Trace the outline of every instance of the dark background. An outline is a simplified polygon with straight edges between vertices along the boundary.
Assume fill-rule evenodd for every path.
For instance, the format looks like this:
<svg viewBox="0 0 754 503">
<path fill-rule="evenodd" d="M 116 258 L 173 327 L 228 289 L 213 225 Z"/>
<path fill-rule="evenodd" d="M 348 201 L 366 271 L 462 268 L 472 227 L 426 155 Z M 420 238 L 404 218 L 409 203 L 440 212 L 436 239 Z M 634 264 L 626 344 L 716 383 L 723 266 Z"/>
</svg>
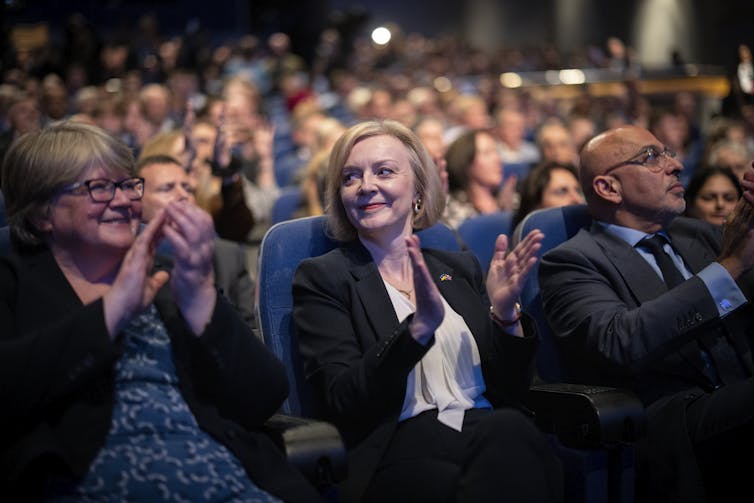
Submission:
<svg viewBox="0 0 754 503">
<path fill-rule="evenodd" d="M 208 34 L 210 42 L 218 43 L 242 33 L 251 32 L 262 37 L 276 31 L 284 31 L 291 35 L 295 51 L 310 60 L 319 32 L 328 25 L 353 33 L 367 33 L 380 23 L 395 22 L 405 32 L 418 32 L 432 36 L 452 34 L 466 38 L 476 45 L 524 47 L 550 42 L 564 52 L 589 44 L 602 47 L 609 36 L 618 36 L 631 46 L 638 46 L 637 33 L 644 28 L 659 32 L 673 29 L 690 30 L 691 35 L 678 41 L 677 48 L 686 62 L 720 65 L 729 68 L 735 63 L 737 45 L 743 42 L 754 46 L 754 0 L 653 0 L 631 1 L 575 0 L 446 0 L 442 1 L 366 0 L 355 2 L 340 0 L 270 0 L 254 1 L 232 0 L 181 1 L 173 0 L 132 1 L 120 0 L 55 1 L 50 0 L 2 0 L 2 27 L 7 32 L 13 25 L 48 21 L 54 37 L 69 15 L 75 12 L 83 14 L 104 37 L 127 37 L 140 17 L 146 13 L 154 13 L 159 23 L 160 34 L 167 35 L 200 29 Z M 683 6 L 688 12 L 686 16 L 668 18 L 662 5 Z M 496 14 L 481 26 L 473 21 L 491 9 Z M 637 16 L 643 5 L 649 5 L 649 24 Z M 669 60 L 670 53 L 649 54 L 656 59 Z"/>
</svg>

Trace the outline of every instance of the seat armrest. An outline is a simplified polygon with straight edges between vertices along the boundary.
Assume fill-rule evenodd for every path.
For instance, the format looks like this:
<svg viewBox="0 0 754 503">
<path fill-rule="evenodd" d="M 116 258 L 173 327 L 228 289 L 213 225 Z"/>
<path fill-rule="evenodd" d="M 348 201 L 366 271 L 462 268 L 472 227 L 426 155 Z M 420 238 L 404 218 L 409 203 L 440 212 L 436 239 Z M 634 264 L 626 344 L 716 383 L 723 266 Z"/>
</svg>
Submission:
<svg viewBox="0 0 754 503">
<path fill-rule="evenodd" d="M 319 488 L 327 487 L 345 479 L 347 472 L 346 450 L 341 436 L 337 429 L 330 423 L 318 420 L 280 414 L 276 414 L 266 421 L 264 428 L 286 455 L 289 461 L 310 481 Z"/>
<path fill-rule="evenodd" d="M 535 384 L 530 388 L 525 405 L 534 412 L 536 424 L 545 432 L 555 434 L 565 446 L 577 448 L 590 448 L 609 447 L 621 444 L 634 443 L 646 433 L 646 416 L 644 406 L 635 394 L 627 390 L 609 387 L 560 383 Z"/>
</svg>

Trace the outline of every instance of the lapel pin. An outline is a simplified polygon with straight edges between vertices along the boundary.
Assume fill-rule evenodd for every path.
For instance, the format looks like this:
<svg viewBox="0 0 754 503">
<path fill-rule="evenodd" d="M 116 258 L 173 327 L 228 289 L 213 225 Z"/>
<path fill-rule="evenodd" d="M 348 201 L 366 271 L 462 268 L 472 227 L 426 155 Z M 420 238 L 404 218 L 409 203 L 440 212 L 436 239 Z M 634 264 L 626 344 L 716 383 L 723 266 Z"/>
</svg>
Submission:
<svg viewBox="0 0 754 503">
<path fill-rule="evenodd" d="M 439 278 L 441 282 L 447 281 L 451 281 L 453 277 L 446 273 L 442 273 Z"/>
</svg>

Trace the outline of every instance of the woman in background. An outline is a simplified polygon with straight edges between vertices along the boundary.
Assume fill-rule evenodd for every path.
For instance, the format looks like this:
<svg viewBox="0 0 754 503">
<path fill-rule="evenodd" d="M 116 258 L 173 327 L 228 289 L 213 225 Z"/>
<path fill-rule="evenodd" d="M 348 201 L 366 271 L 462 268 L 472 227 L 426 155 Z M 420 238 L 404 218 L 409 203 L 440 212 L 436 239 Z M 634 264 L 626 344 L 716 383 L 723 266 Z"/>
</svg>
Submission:
<svg viewBox="0 0 754 503">
<path fill-rule="evenodd" d="M 512 222 L 513 228 L 530 212 L 538 209 L 586 203 L 579 182 L 576 168 L 571 164 L 566 164 L 553 161 L 546 161 L 534 167 L 521 183 L 520 198 L 520 204 Z"/>
<path fill-rule="evenodd" d="M 510 176 L 503 182 L 503 167 L 495 138 L 486 130 L 473 130 L 462 134 L 448 146 L 445 156 L 448 176 L 449 193 L 443 219 L 449 226 L 455 229 L 467 218 L 480 214 L 511 210 L 517 205 L 517 195 L 515 189 L 517 181 L 516 176 Z"/>
<path fill-rule="evenodd" d="M 716 225 L 722 226 L 725 222 L 727 217 L 733 210 L 743 193 L 738 176 L 728 167 L 709 166 L 697 171 L 690 181 L 685 193 L 686 203 L 686 216 L 701 219 Z"/>
</svg>

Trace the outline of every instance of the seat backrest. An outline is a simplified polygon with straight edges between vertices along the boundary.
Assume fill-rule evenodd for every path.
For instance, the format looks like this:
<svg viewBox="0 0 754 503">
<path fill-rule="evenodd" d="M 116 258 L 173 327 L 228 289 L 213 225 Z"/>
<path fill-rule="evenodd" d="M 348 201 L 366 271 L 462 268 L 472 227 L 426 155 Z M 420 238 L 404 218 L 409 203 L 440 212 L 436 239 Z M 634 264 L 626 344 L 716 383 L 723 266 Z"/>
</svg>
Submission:
<svg viewBox="0 0 754 503">
<path fill-rule="evenodd" d="M 481 214 L 468 218 L 459 225 L 457 229 L 459 235 L 468 248 L 474 253 L 479 260 L 483 270 L 486 273 L 493 254 L 495 242 L 499 234 L 505 234 L 510 237 L 512 230 L 512 212 L 506 212 L 500 211 L 486 214 Z"/>
<path fill-rule="evenodd" d="M 316 409 L 303 374 L 295 333 L 292 329 L 292 281 L 299 263 L 305 258 L 319 256 L 337 247 L 338 243 L 326 234 L 324 215 L 284 221 L 273 225 L 266 233 L 262 240 L 259 254 L 256 299 L 257 318 L 262 336 L 266 344 L 286 366 L 290 387 L 289 395 L 281 408 L 283 413 L 299 416 L 317 417 Z M 453 231 L 442 223 L 418 232 L 423 247 L 459 251 L 460 247 Z"/>
<path fill-rule="evenodd" d="M 539 259 L 546 252 L 571 238 L 582 228 L 588 227 L 593 220 L 585 204 L 559 207 L 536 210 L 525 216 L 514 231 L 513 242 L 516 243 L 533 229 L 540 229 L 545 235 L 539 254 Z M 522 309 L 536 321 L 540 336 L 540 346 L 537 353 L 537 370 L 540 378 L 547 382 L 568 382 L 567 376 L 556 346 L 552 332 L 545 318 L 541 300 L 538 276 L 539 269 L 537 265 L 526 279 L 521 295 L 521 300 Z"/>
<path fill-rule="evenodd" d="M 288 186 L 280 189 L 280 193 L 273 204 L 271 212 L 271 220 L 273 224 L 294 218 L 294 216 L 299 208 L 302 200 L 302 190 L 297 186 Z"/>
<path fill-rule="evenodd" d="M 525 178 L 530 171 L 532 167 L 532 163 L 524 162 L 519 162 L 515 163 L 503 163 L 502 167 L 503 171 L 504 179 L 506 179 L 514 174 L 517 178 L 518 183 Z"/>
</svg>

